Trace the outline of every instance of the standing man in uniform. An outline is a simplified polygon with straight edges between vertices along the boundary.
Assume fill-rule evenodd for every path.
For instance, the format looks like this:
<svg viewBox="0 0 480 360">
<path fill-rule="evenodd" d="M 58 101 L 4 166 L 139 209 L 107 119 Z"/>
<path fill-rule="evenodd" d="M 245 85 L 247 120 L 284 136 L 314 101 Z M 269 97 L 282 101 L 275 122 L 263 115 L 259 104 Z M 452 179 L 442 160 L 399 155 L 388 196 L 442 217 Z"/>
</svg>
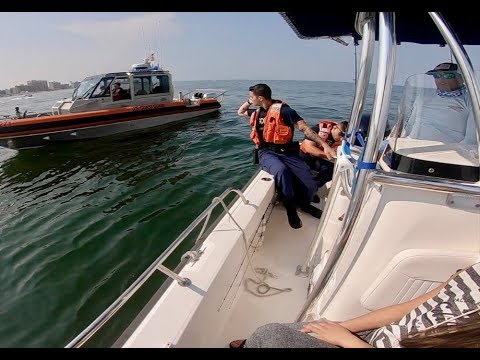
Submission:
<svg viewBox="0 0 480 360">
<path fill-rule="evenodd" d="M 296 111 L 280 100 L 273 100 L 271 96 L 272 91 L 268 85 L 260 83 L 249 88 L 249 99 L 241 105 L 237 112 L 239 116 L 250 117 L 250 124 L 252 128 L 251 137 L 258 149 L 258 155 L 261 168 L 274 176 L 277 191 L 286 209 L 289 223 L 291 227 L 296 229 L 303 226 L 296 210 L 297 204 L 304 211 L 320 219 L 322 211 L 310 204 L 317 190 L 317 186 L 306 163 L 299 156 L 299 149 L 298 142 L 293 142 L 294 126 L 303 132 L 307 138 L 313 141 L 324 149 L 325 155 L 328 159 L 332 159 L 336 154 L 334 150 L 310 128 L 305 121 L 298 115 Z M 258 107 L 257 109 L 249 109 L 250 105 Z"/>
</svg>

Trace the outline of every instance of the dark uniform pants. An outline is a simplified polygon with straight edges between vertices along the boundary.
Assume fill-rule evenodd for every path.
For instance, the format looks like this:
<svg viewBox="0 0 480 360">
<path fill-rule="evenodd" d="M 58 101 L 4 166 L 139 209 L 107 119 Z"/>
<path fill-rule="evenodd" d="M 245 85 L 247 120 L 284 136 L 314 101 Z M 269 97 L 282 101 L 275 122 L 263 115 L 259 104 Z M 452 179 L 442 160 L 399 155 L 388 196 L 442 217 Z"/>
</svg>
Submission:
<svg viewBox="0 0 480 360">
<path fill-rule="evenodd" d="M 317 174 L 314 178 L 317 184 L 317 187 L 320 188 L 326 183 L 331 180 L 333 177 L 334 163 L 325 159 L 311 156 L 311 155 L 300 152 L 300 157 L 305 160 L 308 166 L 313 170 L 317 172 Z"/>
<path fill-rule="evenodd" d="M 275 152 L 269 149 L 259 149 L 259 161 L 262 169 L 274 176 L 276 187 L 281 200 L 288 201 L 294 199 L 300 204 L 307 204 L 311 202 L 318 188 L 314 180 L 309 167 L 298 154 L 298 151 L 287 154 Z"/>
</svg>

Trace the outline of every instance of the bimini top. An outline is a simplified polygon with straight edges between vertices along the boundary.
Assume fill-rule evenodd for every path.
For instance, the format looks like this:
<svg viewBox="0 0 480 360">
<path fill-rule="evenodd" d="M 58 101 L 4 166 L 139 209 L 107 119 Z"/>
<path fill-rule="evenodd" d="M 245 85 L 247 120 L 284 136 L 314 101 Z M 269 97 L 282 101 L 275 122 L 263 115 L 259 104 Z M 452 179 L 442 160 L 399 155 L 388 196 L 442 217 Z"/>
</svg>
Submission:
<svg viewBox="0 0 480 360">
<path fill-rule="evenodd" d="M 324 11 L 320 12 L 312 11 L 307 12 L 286 12 L 280 13 L 298 36 L 303 39 L 307 39 L 329 37 L 352 36 L 355 40 L 360 40 L 361 36 L 355 31 L 355 21 L 357 12 L 353 11 Z M 445 42 L 430 16 L 427 12 L 414 12 L 414 9 L 395 12 L 396 39 L 398 43 L 405 42 L 424 44 L 434 44 L 445 45 Z M 452 27 L 463 45 L 480 45 L 480 32 L 476 31 L 479 20 L 479 15 L 474 11 L 459 10 L 441 12 L 442 15 Z M 377 36 L 376 40 L 378 40 L 378 31 L 376 31 Z M 377 27 L 378 29 L 378 21 L 376 21 Z"/>
</svg>

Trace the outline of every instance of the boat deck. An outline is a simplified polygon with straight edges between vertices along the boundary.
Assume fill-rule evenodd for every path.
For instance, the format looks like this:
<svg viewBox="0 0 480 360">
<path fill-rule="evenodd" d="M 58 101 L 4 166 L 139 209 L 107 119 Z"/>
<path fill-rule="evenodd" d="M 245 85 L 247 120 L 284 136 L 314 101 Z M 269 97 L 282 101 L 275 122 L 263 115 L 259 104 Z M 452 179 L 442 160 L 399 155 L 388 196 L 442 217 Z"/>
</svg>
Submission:
<svg viewBox="0 0 480 360">
<path fill-rule="evenodd" d="M 239 199 L 230 208 L 230 216 L 224 216 L 201 245 L 202 254 L 197 261 L 190 262 L 178 273 L 192 282 L 185 287 L 173 282 L 155 296 L 117 342 L 118 347 L 227 347 L 232 340 L 250 336 L 258 326 L 273 322 L 291 322 L 295 320 L 307 297 L 308 278 L 295 275 L 297 266 L 302 266 L 320 221 L 309 214 L 298 211 L 303 224 L 301 229 L 292 229 L 288 223 L 285 208 L 280 204 L 273 205 L 275 194 L 271 175 L 260 171 L 243 193 L 249 202 L 245 203 Z M 264 278 L 270 288 L 263 286 L 258 289 L 258 285 L 263 279 L 263 274 L 254 273 L 257 268 L 265 269 L 275 276 Z M 164 326 L 171 322 L 173 326 Z M 287 288 L 292 290 L 281 291 Z"/>
<path fill-rule="evenodd" d="M 302 229 L 294 229 L 290 227 L 287 221 L 286 211 L 282 205 L 277 203 L 274 207 L 270 217 L 268 227 L 264 233 L 263 244 L 259 237 L 256 248 L 252 256 L 252 268 L 265 268 L 277 278 L 268 277 L 264 280 L 271 286 L 280 289 L 291 288 L 291 291 L 286 291 L 271 289 L 265 294 L 270 296 L 254 295 L 258 285 L 251 280 L 258 281 L 250 266 L 244 267 L 244 274 L 238 288 L 238 292 L 230 307 L 231 314 L 227 324 L 235 324 L 235 326 L 226 326 L 218 338 L 219 342 L 217 346 L 228 346 L 229 342 L 235 339 L 247 338 L 259 326 L 273 322 L 293 322 L 306 299 L 308 286 L 308 278 L 295 275 L 297 265 L 302 265 L 309 249 L 310 243 L 309 239 L 313 239 L 319 220 L 299 210 L 298 212 L 303 224 Z M 262 275 L 256 274 L 262 279 Z"/>
</svg>

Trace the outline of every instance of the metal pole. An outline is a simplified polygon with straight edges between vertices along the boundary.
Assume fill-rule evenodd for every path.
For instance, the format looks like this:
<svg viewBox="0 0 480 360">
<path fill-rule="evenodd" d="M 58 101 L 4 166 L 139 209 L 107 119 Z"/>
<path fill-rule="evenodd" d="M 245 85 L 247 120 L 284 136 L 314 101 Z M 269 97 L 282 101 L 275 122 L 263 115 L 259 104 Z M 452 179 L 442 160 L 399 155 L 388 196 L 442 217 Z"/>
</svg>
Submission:
<svg viewBox="0 0 480 360">
<path fill-rule="evenodd" d="M 379 57 L 376 90 L 372 115 L 369 131 L 369 139 L 366 145 L 364 156 L 364 162 L 375 162 L 380 143 L 383 141 L 383 135 L 387 121 L 395 68 L 395 54 L 396 46 L 394 22 L 394 13 L 380 13 L 379 18 Z M 360 169 L 358 173 L 357 184 L 347 211 L 345 217 L 342 229 L 337 239 L 325 266 L 321 273 L 304 306 L 297 317 L 297 321 L 301 321 L 306 314 L 312 302 L 320 293 L 327 283 L 339 258 L 343 251 L 354 227 L 365 196 L 365 191 L 368 185 L 366 178 L 371 170 L 367 169 Z M 338 281 L 336 288 L 332 292 L 329 299 L 320 310 L 320 314 L 324 311 L 337 291 L 340 285 L 344 282 L 346 275 Z M 355 262 L 351 262 L 345 274 L 353 267 Z"/>
</svg>

